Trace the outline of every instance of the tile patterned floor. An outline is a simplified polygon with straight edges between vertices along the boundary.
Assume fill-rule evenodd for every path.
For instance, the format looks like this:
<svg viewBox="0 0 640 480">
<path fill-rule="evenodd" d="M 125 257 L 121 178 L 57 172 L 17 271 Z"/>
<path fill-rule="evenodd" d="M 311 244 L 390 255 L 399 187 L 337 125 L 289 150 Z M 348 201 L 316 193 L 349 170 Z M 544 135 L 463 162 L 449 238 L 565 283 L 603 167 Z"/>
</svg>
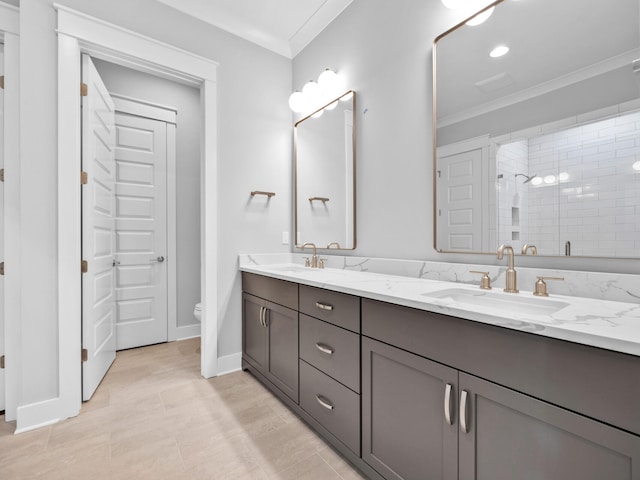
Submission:
<svg viewBox="0 0 640 480">
<path fill-rule="evenodd" d="M 116 360 L 91 401 L 83 405 L 80 415 L 51 426 L 14 436 L 15 423 L 6 423 L 0 416 L 0 480 L 46 479 L 50 480 L 101 479 L 154 480 L 170 479 L 245 480 L 279 479 L 286 480 L 351 480 L 364 478 L 247 372 L 239 372 L 208 380 L 199 375 L 199 338 L 119 352 Z"/>
</svg>

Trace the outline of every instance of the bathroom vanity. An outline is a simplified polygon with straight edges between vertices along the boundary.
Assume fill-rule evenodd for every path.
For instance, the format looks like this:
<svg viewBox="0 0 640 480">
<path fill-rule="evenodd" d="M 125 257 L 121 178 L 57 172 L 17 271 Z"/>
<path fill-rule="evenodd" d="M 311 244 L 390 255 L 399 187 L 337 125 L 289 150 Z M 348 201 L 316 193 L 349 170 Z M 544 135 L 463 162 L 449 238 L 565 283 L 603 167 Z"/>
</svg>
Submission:
<svg viewBox="0 0 640 480">
<path fill-rule="evenodd" d="M 485 300 L 477 287 L 371 273 L 310 269 L 297 265 L 243 266 L 243 365 L 368 477 L 376 479 L 505 479 L 521 478 L 640 479 L 640 324 L 638 305 L 567 297 L 531 302 L 531 297 L 522 296 L 525 308 L 508 312 L 511 295 L 495 291 Z M 598 320 L 598 309 L 620 310 L 620 324 Z"/>
</svg>

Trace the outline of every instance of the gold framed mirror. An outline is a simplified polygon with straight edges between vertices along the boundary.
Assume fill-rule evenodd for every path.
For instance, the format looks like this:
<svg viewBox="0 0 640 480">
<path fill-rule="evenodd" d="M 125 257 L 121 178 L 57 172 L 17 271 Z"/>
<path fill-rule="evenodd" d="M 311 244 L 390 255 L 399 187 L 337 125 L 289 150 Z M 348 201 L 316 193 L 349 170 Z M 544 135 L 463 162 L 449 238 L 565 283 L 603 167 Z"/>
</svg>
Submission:
<svg viewBox="0 0 640 480">
<path fill-rule="evenodd" d="M 355 140 L 356 130 L 355 119 L 356 95 L 354 91 L 349 90 L 326 105 L 297 122 L 294 127 L 294 220 L 295 244 L 298 249 L 305 243 L 313 243 L 318 248 L 352 250 L 356 248 L 355 151 Z"/>
<path fill-rule="evenodd" d="M 510 244 L 520 253 L 526 245 L 535 245 L 539 255 L 632 258 L 640 257 L 640 19 L 640 1 L 612 0 L 607 2 L 501 0 L 489 5 L 496 8 L 486 22 L 473 26 L 463 22 L 434 40 L 434 244 L 437 252 L 494 253 L 500 244 Z M 503 56 L 491 56 L 490 52 L 501 45 L 509 49 Z"/>
</svg>

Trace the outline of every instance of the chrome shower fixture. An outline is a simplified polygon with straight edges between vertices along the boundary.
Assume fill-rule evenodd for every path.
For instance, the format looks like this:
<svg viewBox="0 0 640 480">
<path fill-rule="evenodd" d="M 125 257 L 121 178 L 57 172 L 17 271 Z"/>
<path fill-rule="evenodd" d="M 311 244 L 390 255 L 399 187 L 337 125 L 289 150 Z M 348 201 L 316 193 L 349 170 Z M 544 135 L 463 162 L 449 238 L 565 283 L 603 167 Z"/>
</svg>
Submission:
<svg viewBox="0 0 640 480">
<path fill-rule="evenodd" d="M 524 180 L 523 184 L 527 184 L 528 183 L 532 180 L 537 177 L 537 174 L 534 174 L 530 176 L 524 174 L 518 173 L 514 175 L 516 176 L 515 177 L 521 176 L 525 177 L 525 182 Z"/>
</svg>

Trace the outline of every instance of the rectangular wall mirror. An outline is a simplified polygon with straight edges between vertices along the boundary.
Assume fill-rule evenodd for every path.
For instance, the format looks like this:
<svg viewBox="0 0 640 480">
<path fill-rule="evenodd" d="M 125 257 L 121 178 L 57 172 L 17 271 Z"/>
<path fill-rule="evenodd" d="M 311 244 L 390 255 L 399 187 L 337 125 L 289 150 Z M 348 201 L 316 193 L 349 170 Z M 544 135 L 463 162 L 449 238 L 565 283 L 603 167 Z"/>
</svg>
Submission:
<svg viewBox="0 0 640 480">
<path fill-rule="evenodd" d="M 295 220 L 296 246 L 300 247 L 305 243 L 313 243 L 319 248 L 354 249 L 356 245 L 355 214 L 355 92 L 348 91 L 323 108 L 297 122 L 294 129 L 295 197 Z"/>
<path fill-rule="evenodd" d="M 538 255 L 640 258 L 640 0 L 615 0 L 592 2 L 577 0 L 495 1 L 491 15 L 481 24 L 463 23 L 438 37 L 434 43 L 434 113 L 435 249 L 442 252 L 494 253 L 500 244 L 511 244 L 518 252 L 528 243 L 536 246 Z"/>
</svg>

